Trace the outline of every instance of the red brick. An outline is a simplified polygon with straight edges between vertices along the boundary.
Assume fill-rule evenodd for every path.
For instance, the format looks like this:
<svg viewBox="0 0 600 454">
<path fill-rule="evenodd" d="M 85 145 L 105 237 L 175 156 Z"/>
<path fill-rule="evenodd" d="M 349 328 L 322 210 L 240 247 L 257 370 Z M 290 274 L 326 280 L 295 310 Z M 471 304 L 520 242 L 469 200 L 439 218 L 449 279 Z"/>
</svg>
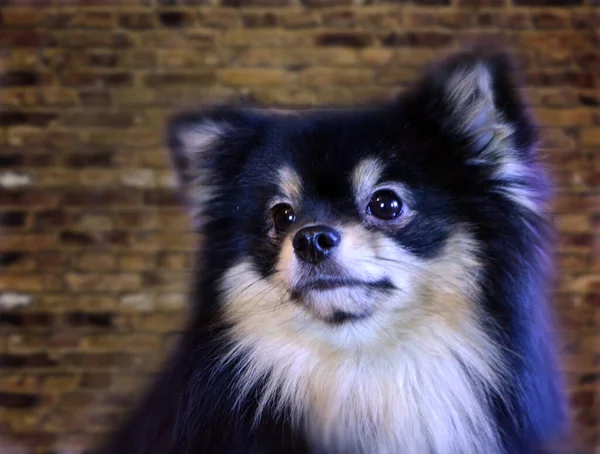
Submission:
<svg viewBox="0 0 600 454">
<path fill-rule="evenodd" d="M 560 89 L 546 94 L 542 94 L 540 98 L 540 102 L 544 107 L 559 108 L 567 108 L 578 107 L 580 103 L 577 96 L 575 92 L 567 89 Z"/>
<path fill-rule="evenodd" d="M 577 142 L 577 131 L 565 129 L 553 128 L 546 128 L 541 131 L 541 140 L 540 147 L 554 149 L 563 153 L 567 151 L 571 151 L 575 149 Z M 552 155 L 558 157 L 559 156 L 558 152 Z"/>
<path fill-rule="evenodd" d="M 75 368 L 96 369 L 102 369 L 118 367 L 119 368 L 130 368 L 134 363 L 135 358 L 132 353 L 120 352 L 112 352 L 110 353 L 73 353 L 65 354 L 61 359 L 61 363 Z"/>
<path fill-rule="evenodd" d="M 121 68 L 128 69 L 156 69 L 158 60 L 156 50 L 140 49 L 132 49 L 125 52 L 121 51 L 119 52 L 118 63 Z"/>
<path fill-rule="evenodd" d="M 583 3 L 583 0 L 513 0 L 516 5 L 521 6 L 537 6 L 560 7 L 564 7 L 580 5 Z"/>
<path fill-rule="evenodd" d="M 132 407 L 132 405 L 136 403 L 137 399 L 133 395 L 126 393 L 103 393 L 99 402 L 108 406 L 113 407 L 122 407 L 127 409 Z"/>
<path fill-rule="evenodd" d="M 569 272 L 583 272 L 587 270 L 589 266 L 589 258 L 586 254 L 578 253 L 560 253 L 558 259 L 558 264 L 561 270 Z"/>
<path fill-rule="evenodd" d="M 315 44 L 318 46 L 328 47 L 326 46 L 361 48 L 368 46 L 373 42 L 373 35 L 362 32 L 344 32 L 340 31 L 338 32 L 323 32 L 315 36 Z"/>
<path fill-rule="evenodd" d="M 119 62 L 119 56 L 117 52 L 113 51 L 99 51 L 95 50 L 84 54 L 83 56 L 84 64 L 92 67 L 107 68 L 112 68 L 116 67 Z"/>
<path fill-rule="evenodd" d="M 407 69 L 397 68 L 391 67 L 393 68 L 387 68 L 379 73 L 377 79 L 378 84 L 398 86 L 399 85 L 405 85 L 414 81 L 416 76 L 414 72 Z"/>
<path fill-rule="evenodd" d="M 4 313 L 0 312 L 0 325 L 9 326 L 37 327 L 52 326 L 54 323 L 55 319 L 53 315 L 45 313 L 33 313 L 29 312 L 25 313 L 18 313 L 14 312 Z"/>
<path fill-rule="evenodd" d="M 81 388 L 88 389 L 101 389 L 110 387 L 112 382 L 112 378 L 110 374 L 102 373 L 87 373 L 82 375 L 80 384 Z"/>
<path fill-rule="evenodd" d="M 96 90 L 83 90 L 78 93 L 79 99 L 81 104 L 85 106 L 98 107 L 106 107 L 111 105 L 113 99 L 110 93 L 106 91 Z"/>
<path fill-rule="evenodd" d="M 379 11 L 372 12 L 368 10 L 364 10 L 358 17 L 358 23 L 361 27 L 375 31 L 381 32 L 382 30 L 389 29 L 395 29 L 397 28 L 406 22 L 402 11 L 397 10 L 377 12 Z"/>
<path fill-rule="evenodd" d="M 450 0 L 414 0 L 414 3 L 418 5 L 427 6 L 446 6 L 451 4 Z M 395 0 L 398 1 L 402 1 L 400 0 Z"/>
<path fill-rule="evenodd" d="M 75 22 L 79 26 L 90 29 L 110 29 L 116 27 L 116 15 L 111 11 L 90 11 L 82 13 L 78 16 Z"/>
<path fill-rule="evenodd" d="M 34 448 L 39 447 L 39 448 L 46 447 L 50 446 L 54 444 L 58 441 L 58 434 L 53 433 L 37 432 L 28 432 L 26 433 L 15 433 L 12 437 L 11 435 L 11 440 L 19 445 L 23 445 Z"/>
<path fill-rule="evenodd" d="M 91 206 L 95 205 L 104 206 L 119 206 L 140 205 L 142 200 L 142 194 L 134 190 L 124 191 L 114 191 L 104 190 L 86 191 L 81 190 L 77 191 L 69 191 L 64 194 L 61 200 L 62 205 L 70 206 Z"/>
<path fill-rule="evenodd" d="M 144 82 L 147 86 L 155 88 L 159 87 L 168 86 L 193 85 L 199 84 L 204 85 L 213 83 L 215 80 L 215 75 L 213 71 L 197 71 L 193 73 L 162 73 L 149 74 L 144 77 Z"/>
<path fill-rule="evenodd" d="M 497 7 L 506 5 L 506 0 L 458 0 L 458 5 L 465 7 Z M 517 1 L 519 0 L 514 0 Z"/>
<path fill-rule="evenodd" d="M 587 49 L 591 50 L 592 48 L 587 37 L 576 31 L 550 31 L 546 32 L 532 32 L 521 34 L 520 41 L 523 46 L 538 49 L 540 52 L 544 50 L 548 52 L 554 51 L 562 49 L 567 49 L 576 52 Z"/>
<path fill-rule="evenodd" d="M 138 12 L 136 13 L 124 13 L 120 14 L 119 18 L 119 22 L 120 26 L 127 29 L 142 30 L 150 29 L 154 28 L 157 24 L 157 16 L 149 12 Z"/>
<path fill-rule="evenodd" d="M 226 86 L 272 86 L 279 85 L 289 80 L 289 74 L 280 69 L 262 68 L 228 68 L 220 70 L 219 75 L 220 83 Z"/>
<path fill-rule="evenodd" d="M 124 72 L 102 72 L 78 71 L 76 72 L 68 72 L 63 75 L 62 80 L 63 84 L 67 86 L 81 87 L 82 86 L 102 86 L 113 87 L 128 86 L 132 84 L 132 74 Z"/>
<path fill-rule="evenodd" d="M 565 246 L 580 247 L 591 247 L 597 239 L 594 234 L 588 233 L 561 233 L 559 237 L 560 244 Z"/>
<path fill-rule="evenodd" d="M 26 225 L 27 217 L 27 212 L 23 211 L 8 211 L 4 212 L 0 212 L 0 226 L 7 228 L 8 227 L 22 227 Z"/>
<path fill-rule="evenodd" d="M 62 211 L 58 210 L 50 210 L 46 211 L 42 211 L 35 214 L 34 225 L 39 229 L 43 230 L 43 229 L 60 227 L 65 226 L 69 222 L 69 218 L 68 214 Z"/>
<path fill-rule="evenodd" d="M 441 47 L 449 45 L 453 40 L 453 36 L 451 33 L 441 32 L 424 32 L 389 33 L 381 37 L 381 41 L 382 45 L 387 47 L 390 46 L 433 47 Z"/>
<path fill-rule="evenodd" d="M 588 11 L 584 12 L 576 12 L 572 13 L 572 17 L 571 21 L 572 25 L 575 29 L 580 29 L 591 30 L 600 27 L 600 13 L 592 11 Z"/>
<path fill-rule="evenodd" d="M 269 12 L 265 13 L 248 13 L 243 15 L 243 25 L 248 28 L 263 28 L 276 27 L 278 24 L 278 17 L 272 13 Z"/>
<path fill-rule="evenodd" d="M 309 7 L 322 7 L 343 6 L 348 6 L 352 4 L 351 0 L 302 0 L 302 4 Z"/>
<path fill-rule="evenodd" d="M 544 126 L 551 127 L 564 127 L 584 125 L 591 125 L 591 111 L 588 109 L 537 109 L 535 112 L 537 118 Z"/>
<path fill-rule="evenodd" d="M 78 407 L 86 407 L 96 402 L 96 396 L 89 392 L 74 392 L 64 394 L 61 400 L 61 405 L 67 408 Z"/>
<path fill-rule="evenodd" d="M 25 206 L 30 207 L 46 207 L 55 205 L 55 204 L 58 199 L 58 195 L 50 192 L 38 190 L 16 191 L 0 190 L 0 205 L 5 209 L 11 207 L 21 207 Z"/>
<path fill-rule="evenodd" d="M 140 276 L 132 273 L 124 273 L 118 274 L 112 273 L 108 274 L 92 273 L 67 273 L 65 278 L 68 288 L 72 291 L 99 291 L 112 292 L 129 291 L 138 289 L 140 285 Z"/>
<path fill-rule="evenodd" d="M 9 268 L 19 270 L 30 270 L 35 269 L 36 264 L 33 258 L 29 255 L 23 252 L 6 251 L 4 252 L 0 252 L 0 270 Z"/>
<path fill-rule="evenodd" d="M 33 112 L 11 111 L 2 111 L 0 114 L 0 127 L 25 126 L 46 126 L 58 117 L 57 113 L 43 112 Z"/>
<path fill-rule="evenodd" d="M 177 192 L 173 190 L 154 190 L 156 191 L 147 192 L 144 196 L 144 203 L 149 205 L 172 206 L 182 206 L 182 199 L 181 195 Z"/>
<path fill-rule="evenodd" d="M 435 26 L 438 20 L 436 16 L 429 13 L 423 12 L 413 12 L 406 15 L 405 22 L 410 27 L 428 27 Z"/>
<path fill-rule="evenodd" d="M 354 11 L 350 10 L 338 10 L 334 11 L 328 12 L 322 14 L 322 24 L 328 27 L 343 28 L 351 28 L 355 27 L 358 21 L 357 15 Z"/>
<path fill-rule="evenodd" d="M 121 32 L 93 31 L 87 31 L 83 32 L 77 31 L 64 31 L 59 36 L 59 43 L 62 47 L 75 49 L 86 48 L 107 48 L 122 49 L 135 46 L 131 35 Z"/>
<path fill-rule="evenodd" d="M 75 127 L 100 127 L 123 128 L 128 128 L 134 125 L 134 117 L 132 113 L 128 112 L 79 112 L 64 114 L 61 119 L 63 124 L 66 126 Z"/>
<path fill-rule="evenodd" d="M 593 407 L 596 400 L 596 394 L 592 391 L 578 391 L 573 394 L 572 398 L 572 402 L 575 406 L 580 407 Z"/>
<path fill-rule="evenodd" d="M 342 68 L 338 69 L 326 68 L 310 68 L 302 73 L 300 83 L 304 85 L 319 87 L 334 85 L 369 85 L 373 79 L 373 72 L 369 69 L 358 69 Z"/>
<path fill-rule="evenodd" d="M 466 28 L 472 26 L 475 20 L 475 16 L 470 12 L 455 11 L 449 12 L 439 15 L 438 21 L 440 25 L 451 28 L 460 29 Z"/>
<path fill-rule="evenodd" d="M 49 151 L 62 151 L 67 150 L 81 146 L 83 143 L 80 134 L 74 131 L 55 131 L 47 130 L 45 131 L 30 131 L 28 135 L 23 135 L 23 144 L 33 148 L 40 147 Z"/>
<path fill-rule="evenodd" d="M 187 27 L 192 26 L 194 22 L 194 18 L 192 14 L 188 12 L 184 11 L 172 10 L 166 10 L 158 13 L 158 20 L 160 25 L 167 28 L 174 28 L 174 29 Z"/>
<path fill-rule="evenodd" d="M 595 86 L 597 77 L 590 73 L 581 73 L 569 71 L 564 71 L 553 70 L 549 71 L 532 71 L 527 74 L 527 81 L 530 85 L 543 87 L 560 86 L 570 85 L 581 88 L 594 88 Z"/>
<path fill-rule="evenodd" d="M 579 103 L 583 106 L 592 107 L 596 107 L 600 106 L 600 91 L 591 91 L 585 90 L 587 91 L 580 91 L 578 97 Z"/>
<path fill-rule="evenodd" d="M 541 12 L 532 14 L 532 19 L 534 24 L 536 28 L 543 29 L 559 29 L 568 28 L 570 24 L 570 20 L 569 13 L 565 11 L 560 11 L 552 12 L 545 11 Z"/>
<path fill-rule="evenodd" d="M 6 87 L 29 86 L 34 86 L 42 82 L 41 81 L 39 74 L 29 71 L 8 71 L 10 72 L 0 73 L 0 87 Z"/>
<path fill-rule="evenodd" d="M 318 16 L 317 16 L 314 11 L 303 11 L 290 13 L 286 13 L 280 16 L 280 22 L 283 27 L 290 29 L 300 29 L 313 28 L 317 26 L 319 22 Z"/>
<path fill-rule="evenodd" d="M 221 0 L 221 5 L 228 7 L 269 7 L 286 6 L 291 4 L 291 0 Z"/>
<path fill-rule="evenodd" d="M 69 167 L 74 167 L 78 168 L 83 167 L 111 167 L 114 163 L 115 153 L 111 150 L 105 150 L 97 151 L 92 150 L 84 152 L 73 152 L 66 156 L 64 163 Z"/>
<path fill-rule="evenodd" d="M 39 395 L 28 394 L 12 393 L 8 393 L 0 392 L 0 407 L 11 409 L 30 409 L 38 405 L 41 399 Z"/>
<path fill-rule="evenodd" d="M 41 18 L 40 12 L 34 9 L 16 8 L 13 9 L 9 8 L 4 8 L 1 12 L 0 16 L 1 20 L 0 21 L 5 27 L 33 27 L 39 23 Z"/>
<path fill-rule="evenodd" d="M 198 25 L 208 28 L 223 29 L 228 29 L 235 28 L 241 24 L 241 16 L 236 10 L 222 9 L 215 9 L 208 11 L 199 11 L 196 18 Z"/>
<path fill-rule="evenodd" d="M 582 70 L 600 72 L 600 52 L 589 52 L 576 56 L 574 59 L 577 64 Z"/>
<path fill-rule="evenodd" d="M 204 5 L 210 3 L 210 1 L 208 0 L 178 0 L 178 4 L 185 6 L 186 5 L 194 6 L 195 5 Z M 158 5 L 167 6 L 173 6 L 173 0 L 157 0 Z"/>
<path fill-rule="evenodd" d="M 580 137 L 581 141 L 583 145 L 600 145 L 600 130 L 599 126 L 594 128 L 585 128 L 581 130 Z"/>
<path fill-rule="evenodd" d="M 44 27 L 54 29 L 60 29 L 69 28 L 73 26 L 76 20 L 76 14 L 73 12 L 53 11 L 51 10 L 45 12 L 42 18 L 41 23 Z"/>
<path fill-rule="evenodd" d="M 7 48 L 30 47 L 53 47 L 57 45 L 55 37 L 48 33 L 30 30 L 8 30 L 0 29 L 0 47 Z"/>
<path fill-rule="evenodd" d="M 52 359 L 47 353 L 43 353 L 27 355 L 17 355 L 0 353 L 0 367 L 7 369 L 21 368 L 25 367 L 32 368 L 42 368 L 53 367 L 57 365 L 56 360 Z"/>
</svg>

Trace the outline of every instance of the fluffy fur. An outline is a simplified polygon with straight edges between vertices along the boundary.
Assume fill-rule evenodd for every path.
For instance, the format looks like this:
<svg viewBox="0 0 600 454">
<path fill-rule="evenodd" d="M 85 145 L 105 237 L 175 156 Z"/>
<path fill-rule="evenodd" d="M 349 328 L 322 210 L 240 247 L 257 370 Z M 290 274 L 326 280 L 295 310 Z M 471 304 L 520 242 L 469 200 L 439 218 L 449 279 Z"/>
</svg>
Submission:
<svg viewBox="0 0 600 454">
<path fill-rule="evenodd" d="M 294 113 L 233 108 L 179 114 L 168 124 L 168 144 L 183 193 L 204 240 L 189 327 L 177 351 L 136 412 L 108 445 L 106 453 L 391 454 L 529 454 L 548 447 L 567 428 L 564 403 L 546 306 L 550 233 L 545 216 L 546 180 L 535 156 L 535 132 L 518 93 L 510 62 L 504 54 L 472 50 L 455 55 L 425 72 L 419 83 L 393 103 L 359 109 L 321 110 Z M 334 228 L 341 240 L 324 263 L 310 265 L 300 259 L 293 245 L 294 235 L 303 227 L 319 225 Z M 366 208 L 378 190 L 392 191 L 402 201 L 402 214 L 389 222 L 375 218 Z M 274 205 L 288 203 L 297 215 L 288 231 L 277 230 L 272 214 Z M 336 286 L 324 285 L 323 279 L 334 279 Z"/>
</svg>

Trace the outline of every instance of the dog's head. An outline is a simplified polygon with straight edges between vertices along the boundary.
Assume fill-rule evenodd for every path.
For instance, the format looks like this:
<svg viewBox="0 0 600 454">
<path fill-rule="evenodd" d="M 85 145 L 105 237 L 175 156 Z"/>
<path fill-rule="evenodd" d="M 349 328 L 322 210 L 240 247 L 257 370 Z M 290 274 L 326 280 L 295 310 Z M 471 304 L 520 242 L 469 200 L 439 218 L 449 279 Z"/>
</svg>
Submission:
<svg viewBox="0 0 600 454">
<path fill-rule="evenodd" d="M 168 126 L 168 141 L 177 175 L 195 221 L 205 233 L 211 266 L 218 268 L 223 304 L 240 318 L 256 317 L 256 324 L 275 316 L 299 326 L 317 325 L 326 330 L 366 326 L 370 334 L 421 323 L 424 317 L 437 316 L 450 323 L 472 309 L 482 283 L 482 251 L 491 231 L 503 227 L 483 222 L 486 213 L 496 212 L 496 216 L 537 215 L 542 208 L 532 149 L 534 133 L 514 84 L 510 61 L 504 54 L 475 51 L 458 54 L 430 68 L 413 88 L 389 104 L 357 109 L 328 109 L 297 112 L 228 108 L 178 114 Z"/>
</svg>

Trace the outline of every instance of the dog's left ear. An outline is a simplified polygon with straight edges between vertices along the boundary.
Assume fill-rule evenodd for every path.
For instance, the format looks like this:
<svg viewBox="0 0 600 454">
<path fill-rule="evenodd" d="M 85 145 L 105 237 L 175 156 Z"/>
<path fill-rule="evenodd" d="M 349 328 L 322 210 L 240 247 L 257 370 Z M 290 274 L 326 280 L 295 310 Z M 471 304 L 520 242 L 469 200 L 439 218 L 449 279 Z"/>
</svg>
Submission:
<svg viewBox="0 0 600 454">
<path fill-rule="evenodd" d="M 207 206 L 218 201 L 221 188 L 234 186 L 236 179 L 250 155 L 257 150 L 259 139 L 263 132 L 266 116 L 255 110 L 224 106 L 205 110 L 181 112 L 171 117 L 166 127 L 166 146 L 169 150 L 172 166 L 179 188 L 185 199 L 188 210 L 196 225 L 200 226 L 207 221 L 206 210 Z"/>
<path fill-rule="evenodd" d="M 529 119 L 518 85 L 518 72 L 511 56 L 503 50 L 485 48 L 481 47 L 464 50 L 445 59 L 428 69 L 417 88 L 414 100 L 427 119 L 450 134 L 461 134 L 468 138 L 475 152 L 485 150 L 488 145 L 501 142 L 505 137 L 510 136 L 512 153 L 527 155 L 531 150 L 536 138 L 533 126 Z"/>
</svg>

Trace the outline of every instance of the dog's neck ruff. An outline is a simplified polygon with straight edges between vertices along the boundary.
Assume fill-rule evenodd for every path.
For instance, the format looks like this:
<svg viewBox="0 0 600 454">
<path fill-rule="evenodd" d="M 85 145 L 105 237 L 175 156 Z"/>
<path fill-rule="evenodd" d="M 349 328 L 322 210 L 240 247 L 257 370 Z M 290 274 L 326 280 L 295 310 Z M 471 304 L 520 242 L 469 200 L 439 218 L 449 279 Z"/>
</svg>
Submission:
<svg viewBox="0 0 600 454">
<path fill-rule="evenodd" d="M 290 305 L 276 306 L 277 300 L 270 301 L 268 285 L 259 283 L 225 306 L 226 317 L 232 324 L 233 348 L 227 358 L 236 357 L 240 362 L 238 381 L 240 399 L 261 385 L 257 421 L 265 411 L 275 411 L 304 429 L 315 446 L 327 448 L 336 453 L 358 452 L 362 454 L 495 454 L 501 452 L 499 437 L 489 406 L 489 393 L 500 393 L 501 361 L 493 343 L 472 312 L 460 314 L 449 324 L 447 319 L 436 314 L 406 313 L 392 321 L 389 316 L 381 317 L 376 314 L 368 320 L 333 327 L 311 321 L 299 308 Z M 233 277 L 249 264 L 243 264 L 233 268 L 229 274 Z M 253 308 L 239 311 L 240 307 Z"/>
</svg>

